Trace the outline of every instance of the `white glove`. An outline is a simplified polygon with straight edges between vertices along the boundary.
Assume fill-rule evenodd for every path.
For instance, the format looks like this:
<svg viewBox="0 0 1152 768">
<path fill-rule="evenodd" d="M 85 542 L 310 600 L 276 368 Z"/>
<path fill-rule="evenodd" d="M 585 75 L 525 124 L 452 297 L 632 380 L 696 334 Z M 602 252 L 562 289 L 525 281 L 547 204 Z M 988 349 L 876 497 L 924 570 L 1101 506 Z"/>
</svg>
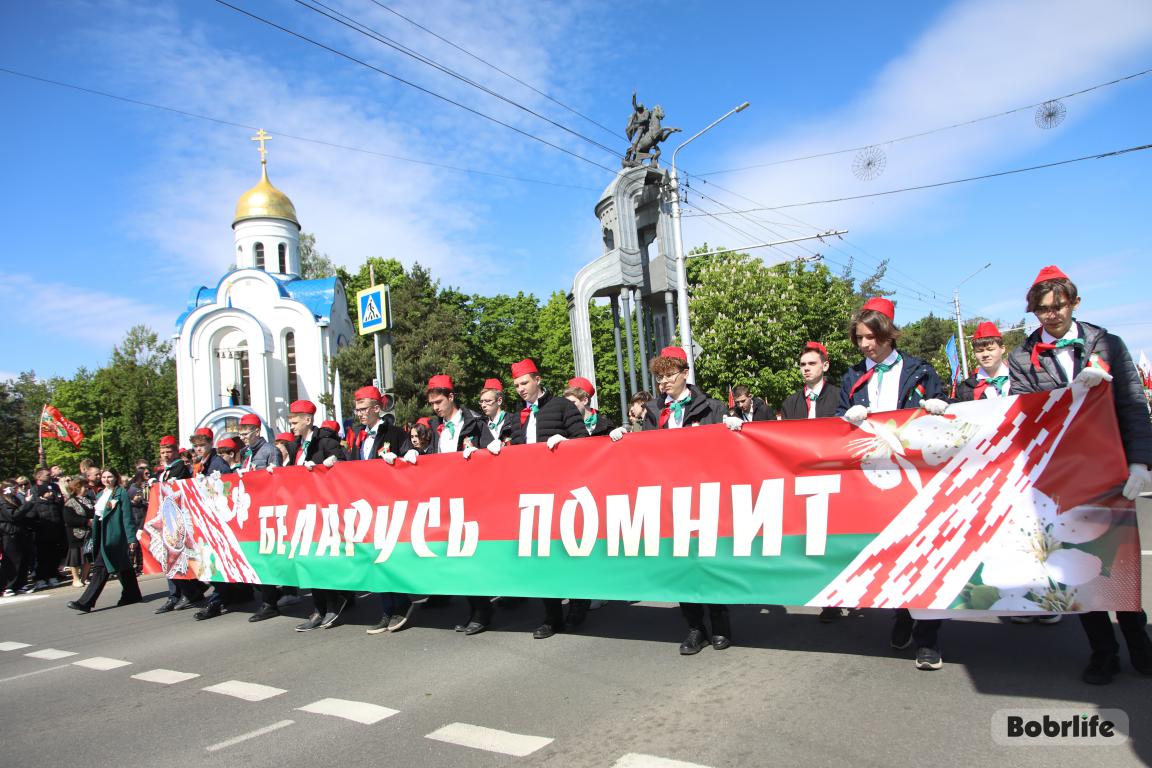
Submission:
<svg viewBox="0 0 1152 768">
<path fill-rule="evenodd" d="M 468 444 L 463 448 L 462 453 L 464 459 L 469 460 L 472 455 L 478 450 L 474 445 Z"/>
<path fill-rule="evenodd" d="M 487 445 L 487 449 L 492 455 L 497 456 L 500 454 L 502 448 L 502 444 L 500 440 L 493 440 Z"/>
<path fill-rule="evenodd" d="M 740 418 L 732 416 L 726 416 L 722 419 L 724 424 L 729 430 L 736 431 L 742 431 L 743 420 Z"/>
<path fill-rule="evenodd" d="M 1130 500 L 1135 500 L 1138 496 L 1152 488 L 1152 474 L 1146 465 L 1140 464 L 1131 464 L 1129 467 L 1129 477 L 1123 489 L 1122 493 L 1124 497 Z"/>
<path fill-rule="evenodd" d="M 1085 367 L 1075 378 L 1073 383 L 1078 384 L 1086 388 L 1091 388 L 1104 381 L 1111 382 L 1113 378 L 1111 374 L 1099 368 L 1091 367 Z"/>
<path fill-rule="evenodd" d="M 153 485 L 157 482 L 156 478 L 149 478 L 147 482 L 147 484 L 149 487 Z"/>
<path fill-rule="evenodd" d="M 277 468 L 276 465 L 271 465 L 271 464 L 265 467 L 267 473 L 272 474 L 275 469 Z"/>
<path fill-rule="evenodd" d="M 381 458 L 389 465 L 393 465 L 397 458 L 398 458 L 396 453 L 390 451 L 381 454 Z"/>
<path fill-rule="evenodd" d="M 549 437 L 546 442 L 548 449 L 554 451 L 559 443 L 560 443 L 569 439 L 562 435 L 557 434 Z"/>
<path fill-rule="evenodd" d="M 304 462 L 304 467 L 309 471 L 313 471 L 315 466 L 315 462 L 308 460 Z"/>
<path fill-rule="evenodd" d="M 610 431 L 609 436 L 611 441 L 616 442 L 622 439 L 625 434 L 627 434 L 627 430 L 623 427 L 617 427 Z"/>
<path fill-rule="evenodd" d="M 412 465 L 416 465 L 419 453 L 416 449 L 411 449 L 406 452 L 402 458 L 406 462 Z"/>
<path fill-rule="evenodd" d="M 851 406 L 843 415 L 842 418 L 853 425 L 858 426 L 866 419 L 870 411 L 868 407 L 860 404 Z"/>
<path fill-rule="evenodd" d="M 335 465 L 337 461 L 337 457 L 333 455 L 328 457 L 324 459 L 323 464 L 326 468 L 330 468 Z"/>
<path fill-rule="evenodd" d="M 241 467 L 242 468 L 237 468 L 234 472 L 235 476 L 241 477 L 244 475 L 247 470 Z"/>
<path fill-rule="evenodd" d="M 921 400 L 919 406 L 922 409 L 933 415 L 942 415 L 947 411 L 948 403 L 943 400 L 936 398 L 929 398 L 931 399 Z"/>
</svg>

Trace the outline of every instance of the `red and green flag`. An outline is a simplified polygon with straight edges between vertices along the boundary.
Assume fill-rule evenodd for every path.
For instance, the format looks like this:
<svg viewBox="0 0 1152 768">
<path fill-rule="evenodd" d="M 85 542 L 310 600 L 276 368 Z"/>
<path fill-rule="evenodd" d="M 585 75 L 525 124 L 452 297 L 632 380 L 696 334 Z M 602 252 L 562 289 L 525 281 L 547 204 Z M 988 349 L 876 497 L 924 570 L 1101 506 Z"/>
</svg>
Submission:
<svg viewBox="0 0 1152 768">
<path fill-rule="evenodd" d="M 40 419 L 40 437 L 46 439 L 55 439 L 70 443 L 79 448 L 84 438 L 82 428 L 74 422 L 64 418 L 58 409 L 51 405 L 44 404 Z"/>
</svg>

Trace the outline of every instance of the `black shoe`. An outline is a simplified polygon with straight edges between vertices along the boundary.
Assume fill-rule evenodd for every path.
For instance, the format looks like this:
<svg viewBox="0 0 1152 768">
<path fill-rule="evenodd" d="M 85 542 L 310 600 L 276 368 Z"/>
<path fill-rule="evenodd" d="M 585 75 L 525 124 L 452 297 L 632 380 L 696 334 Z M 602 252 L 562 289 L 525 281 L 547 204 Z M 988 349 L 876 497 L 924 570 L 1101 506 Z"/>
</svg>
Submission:
<svg viewBox="0 0 1152 768">
<path fill-rule="evenodd" d="M 1083 682 L 1094 685 L 1106 685 L 1111 683 L 1115 674 L 1119 671 L 1120 665 L 1118 656 L 1114 654 L 1108 655 L 1100 655 L 1093 653 L 1089 664 L 1082 674 Z"/>
<path fill-rule="evenodd" d="M 570 600 L 569 604 L 569 608 L 566 619 L 566 624 L 570 627 L 578 627 L 585 621 L 588 611 L 589 601 L 585 600 Z"/>
<path fill-rule="evenodd" d="M 819 619 L 820 623 L 832 623 L 838 621 L 842 615 L 839 608 L 827 607 L 823 607 L 819 615 Z"/>
<path fill-rule="evenodd" d="M 713 635 L 711 641 L 712 647 L 716 650 L 725 650 L 731 646 L 731 641 L 728 637 L 721 635 Z"/>
<path fill-rule="evenodd" d="M 199 604 L 203 601 L 203 597 L 199 598 L 195 600 L 191 600 L 185 596 L 182 596 L 177 602 L 174 607 L 174 609 L 180 611 L 189 609 Z"/>
<path fill-rule="evenodd" d="M 319 628 L 329 628 L 335 624 L 349 603 L 348 599 L 340 599 L 336 605 L 334 610 L 329 610 L 324 616 Z"/>
<path fill-rule="evenodd" d="M 533 639 L 546 639 L 552 636 L 558 632 L 561 632 L 565 629 L 563 625 L 556 626 L 546 623 L 544 623 L 533 632 Z"/>
<path fill-rule="evenodd" d="M 1134 670 L 1144 675 L 1152 675 L 1152 643 L 1145 631 L 1141 630 L 1139 635 L 1135 635 L 1131 638 L 1126 638 L 1131 664 Z"/>
<path fill-rule="evenodd" d="M 119 607 L 122 607 L 139 603 L 141 603 L 143 600 L 142 596 L 136 596 L 138 597 L 122 598 L 115 604 Z"/>
<path fill-rule="evenodd" d="M 486 625 L 476 621 L 470 621 L 466 626 L 462 628 L 463 634 L 467 636 L 478 634 L 488 630 Z"/>
<path fill-rule="evenodd" d="M 301 632 L 306 632 L 320 628 L 323 620 L 323 616 L 317 612 L 312 614 L 309 619 L 305 622 L 296 626 L 294 631 Z"/>
<path fill-rule="evenodd" d="M 177 604 L 178 600 L 174 598 L 169 597 L 165 602 L 154 611 L 155 614 L 161 614 L 173 611 Z"/>
<path fill-rule="evenodd" d="M 210 602 L 205 607 L 194 614 L 194 619 L 199 621 L 214 618 L 220 616 L 223 611 L 221 603 L 217 602 Z"/>
<path fill-rule="evenodd" d="M 910 646 L 912 641 L 912 636 L 915 622 L 906 611 L 897 611 L 891 635 L 891 647 L 894 649 L 904 649 Z"/>
<path fill-rule="evenodd" d="M 76 601 L 70 601 L 65 606 L 69 608 L 83 613 L 87 613 L 91 611 L 91 607 L 85 606 Z"/>
<path fill-rule="evenodd" d="M 922 670 L 938 670 L 942 668 L 942 657 L 938 649 L 927 647 L 922 647 L 917 649 L 915 663 L 917 669 Z"/>
<path fill-rule="evenodd" d="M 258 622 L 281 615 L 275 606 L 265 603 L 260 606 L 260 608 L 248 618 L 248 622 Z"/>
<path fill-rule="evenodd" d="M 387 631 L 392 632 L 397 632 L 402 630 L 406 627 L 416 608 L 416 603 L 410 603 L 405 611 L 401 613 L 393 615 L 390 620 L 387 627 Z"/>
<path fill-rule="evenodd" d="M 388 631 L 388 627 L 392 617 L 389 615 L 385 614 L 378 622 L 367 629 L 365 633 L 372 635 L 384 633 Z"/>
<path fill-rule="evenodd" d="M 697 629 L 691 629 L 684 641 L 680 644 L 679 651 L 680 655 L 693 655 L 698 653 L 708 642 L 704 631 Z"/>
</svg>

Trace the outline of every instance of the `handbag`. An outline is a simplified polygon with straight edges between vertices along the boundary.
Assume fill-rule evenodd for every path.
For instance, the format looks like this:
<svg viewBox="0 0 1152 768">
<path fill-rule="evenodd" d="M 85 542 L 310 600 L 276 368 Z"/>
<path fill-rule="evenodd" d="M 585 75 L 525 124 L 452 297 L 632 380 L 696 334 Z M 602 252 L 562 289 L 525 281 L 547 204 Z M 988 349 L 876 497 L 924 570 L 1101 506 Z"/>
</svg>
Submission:
<svg viewBox="0 0 1152 768">
<path fill-rule="evenodd" d="M 89 537 L 85 542 L 81 552 L 85 555 L 91 555 L 94 549 L 93 538 Z"/>
<path fill-rule="evenodd" d="M 87 528 L 77 528 L 70 528 L 73 536 L 77 541 L 82 540 L 88 537 L 89 532 Z"/>
</svg>

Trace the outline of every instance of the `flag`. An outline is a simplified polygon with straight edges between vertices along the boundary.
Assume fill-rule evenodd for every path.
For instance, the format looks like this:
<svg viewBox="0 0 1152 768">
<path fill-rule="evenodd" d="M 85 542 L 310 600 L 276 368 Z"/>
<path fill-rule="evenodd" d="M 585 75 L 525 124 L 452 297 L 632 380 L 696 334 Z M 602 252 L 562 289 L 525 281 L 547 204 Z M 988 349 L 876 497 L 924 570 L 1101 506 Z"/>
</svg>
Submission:
<svg viewBox="0 0 1152 768">
<path fill-rule="evenodd" d="M 735 408 L 735 404 L 732 385 L 730 385 L 728 389 L 728 408 L 731 410 Z"/>
<path fill-rule="evenodd" d="M 951 379 L 953 384 L 963 380 L 963 373 L 961 370 L 961 365 L 958 354 L 955 334 L 948 341 L 945 348 L 946 355 L 951 368 Z"/>
<path fill-rule="evenodd" d="M 1137 366 L 1139 370 L 1144 389 L 1152 389 L 1152 364 L 1143 350 L 1141 350 Z"/>
<path fill-rule="evenodd" d="M 45 404 L 43 407 L 40 422 L 40 438 L 56 439 L 68 442 L 76 447 L 80 447 L 84 437 L 81 427 L 75 423 L 63 417 L 59 410 L 52 406 Z"/>
</svg>

